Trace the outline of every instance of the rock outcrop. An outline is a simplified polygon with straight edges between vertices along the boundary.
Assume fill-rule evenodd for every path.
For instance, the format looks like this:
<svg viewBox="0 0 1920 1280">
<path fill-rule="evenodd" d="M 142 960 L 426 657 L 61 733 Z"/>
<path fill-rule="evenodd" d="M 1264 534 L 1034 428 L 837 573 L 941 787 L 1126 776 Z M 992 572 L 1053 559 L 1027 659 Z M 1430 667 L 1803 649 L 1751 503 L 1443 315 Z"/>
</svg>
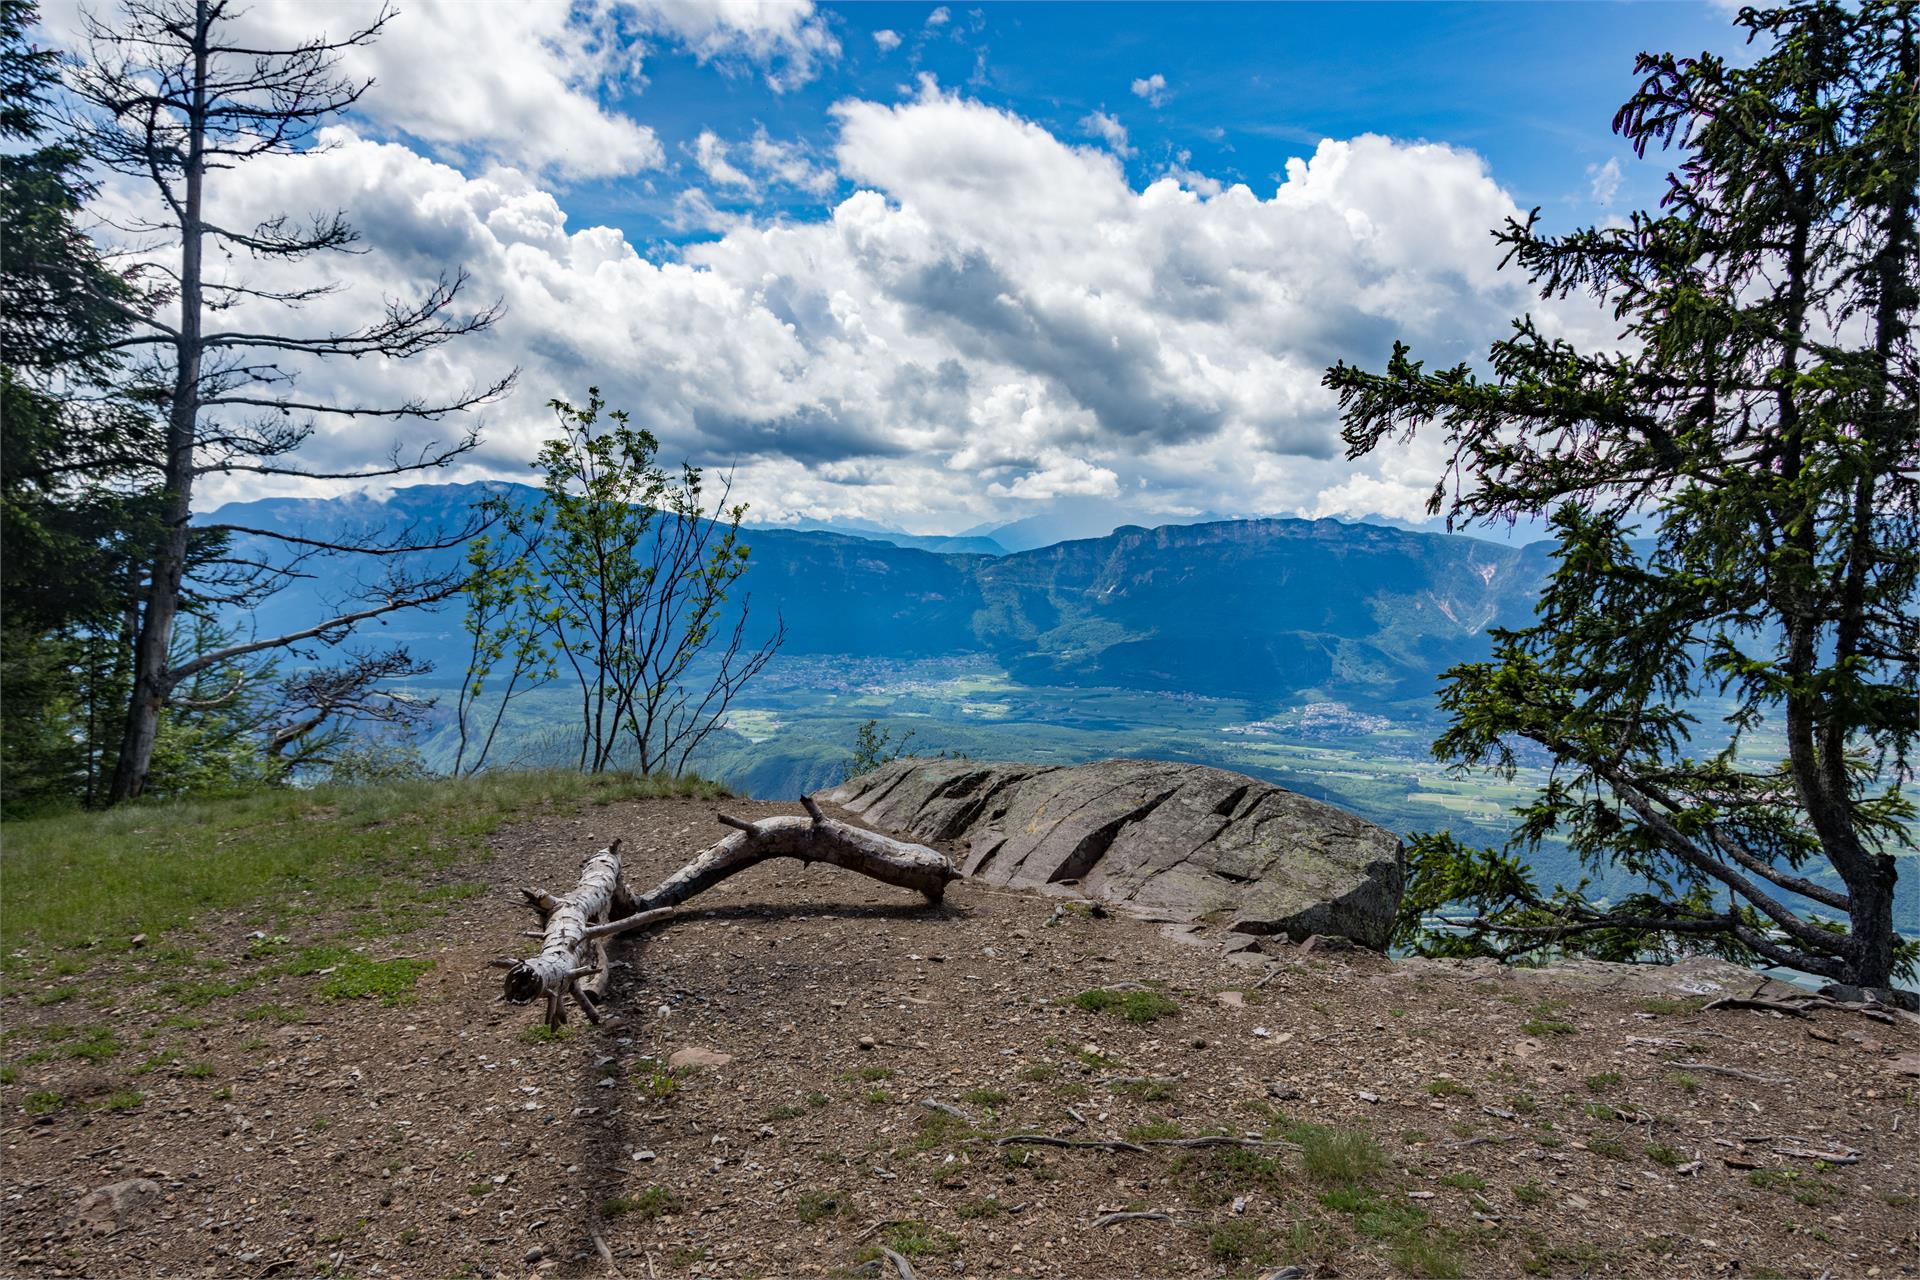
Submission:
<svg viewBox="0 0 1920 1280">
<path fill-rule="evenodd" d="M 849 780 L 823 797 L 881 828 L 924 841 L 960 844 L 964 874 L 995 884 L 1043 890 L 1058 885 L 1090 899 L 1168 921 L 1208 921 L 1247 935 L 1285 935 L 1297 942 L 1315 934 L 1346 937 L 1372 948 L 1385 949 L 1402 891 L 1404 860 L 1399 837 L 1350 813 L 1246 776 L 1194 764 L 1117 759 L 1070 767 L 906 758 Z"/>
</svg>

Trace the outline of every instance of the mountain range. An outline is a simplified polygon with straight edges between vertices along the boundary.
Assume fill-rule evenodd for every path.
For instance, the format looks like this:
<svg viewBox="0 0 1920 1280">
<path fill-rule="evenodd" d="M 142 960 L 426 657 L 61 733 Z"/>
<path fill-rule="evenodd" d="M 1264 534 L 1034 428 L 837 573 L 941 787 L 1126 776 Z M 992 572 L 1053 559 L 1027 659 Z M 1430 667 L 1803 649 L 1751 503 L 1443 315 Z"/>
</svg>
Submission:
<svg viewBox="0 0 1920 1280">
<path fill-rule="evenodd" d="M 1488 652 L 1487 628 L 1525 623 L 1549 565 L 1547 542 L 1515 547 L 1476 539 L 1331 520 L 1257 519 L 1113 529 L 1109 534 L 998 554 L 898 544 L 899 534 L 759 527 L 744 531 L 751 564 L 741 586 L 759 627 L 784 618 L 788 636 L 782 653 L 910 660 L 978 654 L 994 660 L 1016 683 L 1074 688 L 1100 687 L 1242 699 L 1273 707 L 1310 693 L 1381 711 L 1429 708 L 1438 671 Z M 531 502 L 539 491 L 522 485 L 416 485 L 379 498 L 269 499 L 222 507 L 211 520 L 329 540 L 401 527 L 454 528 L 481 497 L 504 491 Z M 463 641 L 456 609 L 389 618 L 380 638 L 406 642 L 450 684 L 458 679 Z M 297 627 L 317 617 L 334 591 L 324 579 L 299 581 L 263 605 L 248 623 L 263 632 Z M 450 566 L 460 552 L 437 553 Z"/>
</svg>

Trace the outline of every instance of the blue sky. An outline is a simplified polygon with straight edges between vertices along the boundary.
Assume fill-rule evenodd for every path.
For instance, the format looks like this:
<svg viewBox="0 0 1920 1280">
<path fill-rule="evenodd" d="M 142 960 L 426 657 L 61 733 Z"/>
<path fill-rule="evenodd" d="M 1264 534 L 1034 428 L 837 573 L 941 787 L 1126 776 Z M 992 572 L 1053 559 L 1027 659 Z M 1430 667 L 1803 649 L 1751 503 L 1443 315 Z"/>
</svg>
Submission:
<svg viewBox="0 0 1920 1280">
<path fill-rule="evenodd" d="M 651 124 L 676 159 L 704 130 L 737 137 L 760 127 L 825 148 L 833 135 L 829 106 L 847 96 L 890 101 L 920 73 L 1038 122 L 1062 138 L 1086 140 L 1080 121 L 1096 110 L 1120 120 L 1136 153 L 1125 165 L 1137 185 L 1178 165 L 1269 191 L 1289 157 L 1308 157 L 1319 140 L 1370 132 L 1467 146 L 1488 160 L 1495 176 L 1525 206 L 1539 205 L 1556 221 L 1597 220 L 1607 212 L 1592 196 L 1594 171 L 1613 159 L 1623 172 L 1615 206 L 1657 200 L 1665 167 L 1659 157 L 1639 163 L 1609 129 L 1612 115 L 1634 85 L 1633 61 L 1641 50 L 1713 50 L 1737 56 L 1741 43 L 1720 6 L 1677 3 L 1126 4 L 872 4 L 821 7 L 845 52 L 828 71 L 798 89 L 775 93 L 760 76 L 671 56 L 648 63 L 646 83 L 616 97 L 620 109 Z M 627 181 L 581 184 L 566 202 L 578 215 L 615 224 L 636 238 L 678 243 L 700 234 L 662 224 L 673 185 Z M 819 217 L 827 207 L 819 200 L 785 199 L 776 204 L 792 217 Z M 882 52 L 872 35 L 883 30 L 899 34 L 901 46 Z M 1131 85 L 1157 74 L 1166 86 L 1143 97 Z M 927 18 L 942 7 L 949 19 L 929 28 Z"/>
<path fill-rule="evenodd" d="M 1398 337 L 1436 364 L 1473 359 L 1521 313 L 1588 347 L 1614 341 L 1614 326 L 1590 300 L 1542 302 L 1499 261 L 1488 230 L 1537 204 L 1555 228 L 1605 221 L 1658 198 L 1668 158 L 1634 159 L 1609 130 L 1641 49 L 1746 54 L 1726 8 L 1708 4 L 824 5 L 795 0 L 577 0 L 569 6 L 406 0 L 380 39 L 344 67 L 377 83 L 314 151 L 217 176 L 209 198 L 222 219 L 340 207 L 362 231 L 366 253 L 327 264 L 343 291 L 302 314 L 247 317 L 258 325 L 352 324 L 385 293 L 414 291 L 457 267 L 508 310 L 495 332 L 406 367 L 311 368 L 316 390 L 364 401 L 521 369 L 519 391 L 484 412 L 485 448 L 449 479 L 519 478 L 550 425 L 545 402 L 597 387 L 660 437 L 664 456 L 728 468 L 762 520 L 857 518 L 933 533 L 1040 515 L 1063 505 L 1153 516 L 1280 514 L 1418 520 L 1445 453 L 1432 436 L 1350 462 L 1321 375 L 1336 359 L 1377 366 Z M 369 0 L 260 0 L 239 21 L 251 39 L 298 40 L 373 12 Z M 383 455 L 392 441 L 360 423 L 318 433 L 312 459 L 340 469 Z M 49 35 L 71 37 L 74 4 L 48 6 Z M 105 203 L 138 206 L 138 186 L 109 183 Z M 256 483 L 236 480 L 206 500 L 262 496 Z"/>
</svg>

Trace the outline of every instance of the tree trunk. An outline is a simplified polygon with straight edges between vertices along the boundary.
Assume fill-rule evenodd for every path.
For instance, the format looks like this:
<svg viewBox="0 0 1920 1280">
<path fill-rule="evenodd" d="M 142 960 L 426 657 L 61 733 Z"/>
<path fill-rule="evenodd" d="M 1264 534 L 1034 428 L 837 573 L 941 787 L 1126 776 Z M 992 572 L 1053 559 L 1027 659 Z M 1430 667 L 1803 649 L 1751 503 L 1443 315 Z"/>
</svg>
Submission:
<svg viewBox="0 0 1920 1280">
<path fill-rule="evenodd" d="M 929 904 L 941 901 L 946 884 L 960 874 L 938 850 L 897 840 L 827 818 L 809 796 L 803 798 L 809 817 L 773 817 L 750 823 L 722 815 L 718 820 L 737 829 L 644 895 L 632 895 L 623 887 L 618 841 L 586 859 L 576 889 L 559 898 L 531 889 L 524 891 L 529 904 L 545 917 L 541 951 L 523 961 L 502 960 L 504 997 L 517 1004 L 545 999 L 547 1026 L 558 1027 L 565 1019 L 564 999 L 570 995 L 592 1021 L 598 1022 L 608 979 L 607 939 L 676 916 L 676 906 L 733 874 L 771 858 L 788 857 L 830 863 L 924 895 Z"/>
<path fill-rule="evenodd" d="M 206 0 L 198 0 L 193 41 L 194 59 L 193 104 L 190 111 L 188 151 L 183 168 L 184 204 L 180 211 L 182 237 L 178 336 L 175 343 L 176 368 L 169 408 L 163 537 L 154 557 L 134 655 L 133 679 L 126 725 L 109 796 L 111 804 L 138 797 L 145 789 L 163 707 L 172 688 L 168 666 L 188 545 L 202 352 L 202 210 L 210 16 Z"/>
</svg>

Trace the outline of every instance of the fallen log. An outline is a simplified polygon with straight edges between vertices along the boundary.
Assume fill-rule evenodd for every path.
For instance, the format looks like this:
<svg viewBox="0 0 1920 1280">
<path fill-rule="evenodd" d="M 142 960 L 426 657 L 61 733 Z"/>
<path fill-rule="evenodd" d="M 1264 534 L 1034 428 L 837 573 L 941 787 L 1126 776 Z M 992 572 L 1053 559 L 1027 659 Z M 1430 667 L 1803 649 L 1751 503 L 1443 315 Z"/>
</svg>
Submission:
<svg viewBox="0 0 1920 1280">
<path fill-rule="evenodd" d="M 801 797 L 808 817 L 773 817 L 750 822 L 722 814 L 717 820 L 735 830 L 645 894 L 633 895 L 623 884 L 618 840 L 586 859 L 576 889 L 558 898 L 532 887 L 522 890 L 525 901 L 542 919 L 542 945 L 537 955 L 513 963 L 503 977 L 504 998 L 517 1004 L 545 999 L 547 1026 L 557 1028 L 566 1018 L 565 1002 L 570 996 L 590 1020 L 598 1023 L 609 980 L 608 939 L 676 917 L 679 905 L 730 876 L 772 858 L 788 857 L 838 866 L 923 895 L 930 905 L 942 900 L 947 883 L 961 874 L 936 849 L 900 841 L 828 818 L 810 797 Z"/>
</svg>

